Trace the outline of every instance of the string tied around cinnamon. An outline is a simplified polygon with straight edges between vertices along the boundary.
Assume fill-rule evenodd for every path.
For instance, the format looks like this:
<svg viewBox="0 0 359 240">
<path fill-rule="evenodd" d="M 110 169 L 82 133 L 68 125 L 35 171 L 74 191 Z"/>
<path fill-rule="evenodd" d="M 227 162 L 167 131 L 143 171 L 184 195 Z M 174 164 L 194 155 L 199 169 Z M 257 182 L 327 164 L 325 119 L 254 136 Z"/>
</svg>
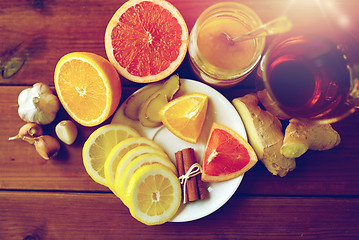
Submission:
<svg viewBox="0 0 359 240">
<path fill-rule="evenodd" d="M 186 190 L 187 180 L 190 178 L 202 173 L 203 171 L 201 166 L 199 163 L 195 163 L 191 165 L 191 166 L 186 173 L 186 174 L 180 176 L 179 178 L 180 182 L 183 186 L 183 202 L 185 205 L 186 201 Z"/>
</svg>

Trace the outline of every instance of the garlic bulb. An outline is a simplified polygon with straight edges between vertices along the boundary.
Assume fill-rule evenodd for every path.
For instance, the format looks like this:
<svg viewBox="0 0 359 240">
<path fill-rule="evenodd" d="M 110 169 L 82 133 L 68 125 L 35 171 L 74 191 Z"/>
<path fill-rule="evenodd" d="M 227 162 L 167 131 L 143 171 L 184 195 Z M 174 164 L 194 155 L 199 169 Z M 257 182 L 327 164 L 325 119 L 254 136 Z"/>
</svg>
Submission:
<svg viewBox="0 0 359 240">
<path fill-rule="evenodd" d="M 55 118 L 58 111 L 60 107 L 60 103 L 57 97 L 53 93 L 49 87 L 49 86 L 43 83 L 35 83 L 32 88 L 28 88 L 23 90 L 18 97 L 18 105 L 19 103 L 18 113 L 21 119 L 27 122 L 33 122 L 44 125 L 51 123 Z"/>
</svg>

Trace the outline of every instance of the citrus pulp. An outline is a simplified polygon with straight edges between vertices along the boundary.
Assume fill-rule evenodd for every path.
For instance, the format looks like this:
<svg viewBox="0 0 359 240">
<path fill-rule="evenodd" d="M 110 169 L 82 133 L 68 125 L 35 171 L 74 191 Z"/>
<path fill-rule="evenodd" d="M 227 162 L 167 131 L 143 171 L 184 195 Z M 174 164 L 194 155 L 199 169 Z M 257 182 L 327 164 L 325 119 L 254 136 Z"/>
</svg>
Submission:
<svg viewBox="0 0 359 240">
<path fill-rule="evenodd" d="M 103 185 L 107 186 L 104 173 L 104 164 L 107 157 L 110 152 L 115 145 L 120 142 L 128 138 L 132 137 L 139 136 L 139 133 L 135 130 L 125 125 L 117 124 L 109 124 L 99 128 L 92 133 L 88 138 L 84 144 L 82 153 L 83 157 L 83 163 L 87 172 L 94 181 Z"/>
<path fill-rule="evenodd" d="M 150 147 L 161 149 L 159 145 L 153 141 L 145 137 L 140 137 L 135 137 L 129 138 L 127 139 L 122 141 L 115 145 L 111 151 L 109 153 L 104 164 L 104 173 L 108 188 L 109 187 L 115 194 L 115 184 L 114 186 L 116 175 L 115 177 L 117 167 L 120 162 L 125 154 L 132 149 L 133 149 L 139 146 L 152 146 Z"/>
<path fill-rule="evenodd" d="M 203 161 L 203 166 L 202 181 L 215 182 L 228 180 L 239 176 L 250 169 L 257 161 L 257 157 L 253 149 L 245 139 L 231 129 L 215 122 L 212 127 L 208 141 L 205 149 Z"/>
<path fill-rule="evenodd" d="M 163 155 L 154 154 L 148 153 L 149 154 L 144 154 L 136 158 L 127 165 L 122 175 L 117 178 L 115 183 L 116 187 L 116 192 L 125 205 L 128 205 L 128 200 L 127 202 L 126 195 L 127 187 L 129 183 L 129 181 L 132 176 L 139 168 L 143 166 L 148 165 L 155 163 L 158 163 L 163 165 L 170 169 L 173 173 L 177 174 L 177 169 L 173 163 L 166 157 L 163 157 Z"/>
<path fill-rule="evenodd" d="M 129 182 L 126 195 L 126 199 L 128 199 L 130 212 L 133 217 L 145 224 L 152 225 L 161 224 L 170 220 L 176 214 L 181 202 L 181 188 L 180 183 L 176 175 L 168 168 L 155 162 L 154 164 L 146 165 L 139 168 L 132 176 Z"/>
<path fill-rule="evenodd" d="M 74 52 L 65 55 L 57 63 L 54 76 L 54 81 L 57 94 L 64 108 L 73 119 L 84 126 L 94 126 L 100 124 L 113 114 L 119 103 L 121 95 L 121 84 L 119 76 L 112 64 L 102 57 L 93 53 L 83 52 Z"/>
<path fill-rule="evenodd" d="M 164 79 L 176 70 L 185 57 L 188 45 L 188 30 L 185 21 L 177 9 L 171 4 L 164 0 L 129 0 L 118 9 L 108 24 L 105 34 L 105 47 L 108 58 L 122 76 L 132 81 L 136 82 L 145 83 L 158 81 Z"/>
<path fill-rule="evenodd" d="M 171 101 L 161 109 L 160 113 L 162 121 L 164 125 L 171 132 L 176 136 L 185 141 L 192 143 L 196 143 L 201 133 L 204 122 L 205 121 L 208 103 L 208 96 L 204 94 L 200 93 L 194 93 L 190 94 L 186 94 Z"/>
</svg>

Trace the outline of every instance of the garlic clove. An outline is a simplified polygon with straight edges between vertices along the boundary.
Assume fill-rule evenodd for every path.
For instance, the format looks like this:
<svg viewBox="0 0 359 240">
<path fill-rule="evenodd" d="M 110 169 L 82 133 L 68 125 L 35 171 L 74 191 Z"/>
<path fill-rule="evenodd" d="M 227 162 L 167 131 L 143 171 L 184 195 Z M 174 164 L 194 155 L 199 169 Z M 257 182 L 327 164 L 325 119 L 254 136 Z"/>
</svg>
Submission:
<svg viewBox="0 0 359 240">
<path fill-rule="evenodd" d="M 47 113 L 54 115 L 59 111 L 60 107 L 60 103 L 57 97 L 53 94 L 41 94 L 35 106 L 37 106 L 42 112 Z"/>
<path fill-rule="evenodd" d="M 55 130 L 56 133 L 59 139 L 68 145 L 71 145 L 76 139 L 78 134 L 78 130 L 76 126 L 73 121 L 68 120 L 64 120 L 62 121 L 56 125 Z"/>
<path fill-rule="evenodd" d="M 21 127 L 17 135 L 13 137 L 11 137 L 7 140 L 12 140 L 21 139 L 25 141 L 27 141 L 26 137 L 30 138 L 37 137 L 41 136 L 43 134 L 43 130 L 41 126 L 35 123 L 27 123 Z"/>
<path fill-rule="evenodd" d="M 36 83 L 33 85 L 33 89 L 37 92 L 41 94 L 45 93 L 48 94 L 52 94 L 52 91 L 48 85 L 44 83 L 40 82 L 38 83 Z"/>
<path fill-rule="evenodd" d="M 47 160 L 57 155 L 60 149 L 60 144 L 57 139 L 51 136 L 47 135 L 45 135 L 38 137 L 34 138 L 35 141 L 34 144 L 36 150 L 40 155 L 42 157 Z"/>
<path fill-rule="evenodd" d="M 29 125 L 31 124 L 32 126 L 27 129 L 27 134 L 31 136 L 32 137 L 38 137 L 42 135 L 43 135 L 43 130 L 41 126 L 37 124 L 32 123 L 28 123 Z"/>
<path fill-rule="evenodd" d="M 28 142 L 28 143 L 33 145 L 35 143 L 35 139 L 32 137 L 24 136 L 22 139 L 23 141 Z"/>
</svg>

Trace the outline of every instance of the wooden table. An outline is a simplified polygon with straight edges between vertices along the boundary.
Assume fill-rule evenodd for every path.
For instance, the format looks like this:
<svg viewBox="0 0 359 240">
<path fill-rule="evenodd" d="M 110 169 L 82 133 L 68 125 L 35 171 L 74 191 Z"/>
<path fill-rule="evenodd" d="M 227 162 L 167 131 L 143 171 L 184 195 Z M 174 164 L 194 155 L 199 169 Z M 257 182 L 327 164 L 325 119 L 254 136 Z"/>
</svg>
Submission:
<svg viewBox="0 0 359 240">
<path fill-rule="evenodd" d="M 21 0 L 15 1 L 1 0 L 0 21 L 0 55 L 3 61 L 5 55 L 19 53 L 17 46 L 22 43 L 28 50 L 28 56 L 20 71 L 10 78 L 0 78 L 0 123 L 2 127 L 0 141 L 0 239 L 8 240 L 31 239 L 304 239 L 359 239 L 359 112 L 333 125 L 343 138 L 341 144 L 334 149 L 323 152 L 310 151 L 297 160 L 297 168 L 283 178 L 271 175 L 260 162 L 247 173 L 235 194 L 225 205 L 211 215 L 195 221 L 183 223 L 170 223 L 149 227 L 131 217 L 126 207 L 106 188 L 94 182 L 86 173 L 82 163 L 81 149 L 85 140 L 96 127 L 88 128 L 79 126 L 80 134 L 74 145 L 63 147 L 58 157 L 44 164 L 31 145 L 21 141 L 9 142 L 8 137 L 15 135 L 24 122 L 17 115 L 17 97 L 21 90 L 37 82 L 44 82 L 53 86 L 53 72 L 59 58 L 69 52 L 80 51 L 93 52 L 106 57 L 103 39 L 106 26 L 115 11 L 123 4 L 124 0 L 95 1 L 61 0 Z M 331 1 L 318 1 L 258 0 L 242 1 L 256 11 L 264 22 L 285 13 L 294 21 L 296 31 L 324 32 L 337 23 L 359 39 L 359 18 L 357 14 L 359 3 L 355 0 L 337 1 L 330 7 Z M 216 1 L 170 0 L 182 14 L 190 29 L 201 12 Z M 253 90 L 253 75 L 236 87 L 222 92 L 230 100 Z M 123 80 L 123 100 L 142 85 Z M 193 78 L 186 58 L 178 70 L 181 78 Z M 55 122 L 70 118 L 62 108 Z M 54 123 L 45 127 L 45 132 L 54 136 Z"/>
</svg>

